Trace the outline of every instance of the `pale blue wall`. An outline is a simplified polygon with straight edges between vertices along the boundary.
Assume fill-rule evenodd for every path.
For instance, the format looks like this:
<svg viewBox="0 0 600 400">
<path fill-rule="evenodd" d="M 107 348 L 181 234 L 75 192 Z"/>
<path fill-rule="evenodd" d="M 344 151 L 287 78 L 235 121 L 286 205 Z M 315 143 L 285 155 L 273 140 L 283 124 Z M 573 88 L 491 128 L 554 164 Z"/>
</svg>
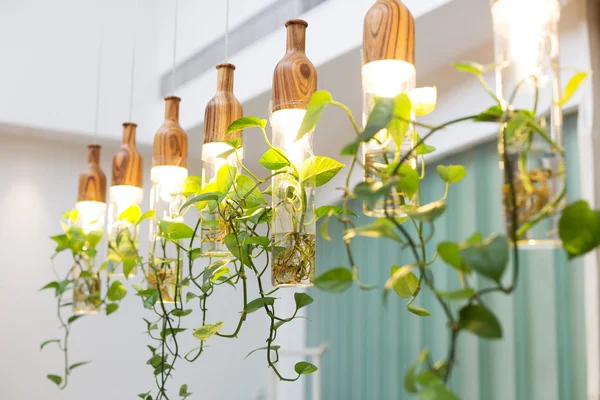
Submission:
<svg viewBox="0 0 600 400">
<path fill-rule="evenodd" d="M 583 273 L 581 262 L 567 263 L 561 251 L 523 251 L 519 285 L 515 296 L 493 295 L 485 299 L 501 320 L 504 330 L 504 340 L 495 342 L 481 341 L 470 334 L 463 334 L 459 341 L 458 356 L 459 363 L 452 380 L 452 389 L 466 400 L 576 400 L 585 398 L 585 342 L 582 283 Z M 403 373 L 415 359 L 421 347 L 429 347 L 435 360 L 446 357 L 448 338 L 444 315 L 434 298 L 427 293 L 422 294 L 416 303 L 432 312 L 433 316 L 426 318 L 414 316 L 405 310 L 405 300 L 393 295 L 387 306 L 382 305 L 382 290 L 363 292 L 355 287 L 341 295 L 326 294 L 312 288 L 315 303 L 309 309 L 309 344 L 315 347 L 324 341 L 330 345 L 322 364 L 322 400 L 382 400 L 411 398 L 403 390 Z M 434 243 L 444 240 L 463 240 L 478 230 L 485 235 L 495 232 L 503 232 L 501 204 L 499 195 L 501 174 L 498 169 L 498 156 L 495 142 L 489 142 L 443 160 L 439 164 L 463 164 L 468 170 L 466 179 L 452 188 L 448 200 L 448 212 L 436 224 Z M 408 254 L 391 241 L 360 238 L 352 242 L 363 282 L 382 284 L 388 278 L 391 264 L 401 265 L 412 261 Z M 566 118 L 566 142 L 570 199 L 577 199 L 579 191 L 576 128 L 576 117 Z M 347 266 L 347 260 L 340 239 L 331 243 L 318 238 L 318 274 L 336 266 Z M 437 287 L 458 287 L 459 283 L 454 271 L 438 262 L 432 266 Z M 423 183 L 425 199 L 440 197 L 445 189 L 432 166 L 427 167 L 428 176 Z M 341 238 L 342 226 L 331 223 L 330 233 L 333 238 Z M 361 216 L 359 226 L 368 223 L 368 218 Z M 433 247 L 427 250 L 433 254 Z"/>
</svg>

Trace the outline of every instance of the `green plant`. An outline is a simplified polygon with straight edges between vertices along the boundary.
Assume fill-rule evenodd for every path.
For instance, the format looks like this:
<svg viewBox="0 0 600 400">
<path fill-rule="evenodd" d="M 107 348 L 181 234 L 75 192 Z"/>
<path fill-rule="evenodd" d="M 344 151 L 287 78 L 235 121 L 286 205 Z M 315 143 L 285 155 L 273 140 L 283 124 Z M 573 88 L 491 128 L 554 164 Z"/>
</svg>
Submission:
<svg viewBox="0 0 600 400">
<path fill-rule="evenodd" d="M 349 267 L 330 269 L 315 280 L 316 287 L 329 292 L 343 292 L 355 284 L 362 290 L 374 290 L 379 286 L 362 283 L 351 243 L 355 237 L 388 238 L 411 253 L 415 259 L 411 264 L 390 266 L 390 277 L 383 285 L 383 299 L 388 302 L 392 291 L 407 301 L 407 311 L 424 318 L 431 313 L 416 304 L 420 293 L 425 288 L 433 293 L 446 315 L 451 339 L 447 358 L 434 362 L 425 348 L 404 378 L 407 392 L 420 393 L 422 398 L 451 399 L 456 397 L 446 385 L 456 363 L 456 342 L 461 333 L 471 332 L 486 340 L 502 338 L 501 324 L 482 296 L 494 292 L 511 294 L 517 286 L 519 267 L 518 238 L 539 220 L 561 211 L 560 236 L 569 257 L 577 257 L 600 245 L 600 212 L 591 210 L 585 202 L 576 202 L 564 208 L 560 198 L 551 201 L 552 211 L 542 207 L 520 222 L 520 212 L 509 212 L 507 216 L 512 221 L 508 235 L 493 235 L 486 239 L 475 233 L 467 242 L 438 242 L 436 254 L 427 254 L 426 244 L 430 242 L 437 218 L 445 213 L 448 189 L 463 179 L 467 171 L 460 165 L 439 166 L 437 172 L 447 187 L 438 200 L 423 205 L 420 184 L 424 176 L 424 155 L 435 151 L 425 142 L 435 133 L 460 122 L 495 122 L 516 135 L 502 134 L 503 140 L 547 139 L 547 132 L 535 122 L 534 113 L 504 104 L 493 95 L 483 80 L 484 67 L 473 64 L 459 64 L 458 68 L 475 74 L 499 104 L 480 113 L 435 126 L 409 121 L 411 113 L 423 115 L 434 110 L 433 105 L 412 104 L 409 96 L 402 94 L 395 99 L 378 99 L 364 129 L 360 129 L 348 108 L 324 91 L 314 93 L 295 141 L 301 140 L 313 131 L 327 106 L 337 107 L 347 113 L 356 135 L 353 141 L 342 149 L 343 154 L 351 157 L 340 206 L 324 206 L 312 211 L 313 188 L 327 184 L 345 166 L 327 157 L 311 157 L 298 166 L 291 161 L 284 150 L 273 146 L 266 136 L 266 120 L 248 116 L 234 122 L 227 133 L 259 128 L 269 148 L 258 161 L 269 173 L 262 179 L 243 164 L 239 155 L 241 140 L 226 141 L 230 148 L 219 156 L 225 160 L 235 155 L 236 163 L 226 163 L 219 168 L 215 182 L 205 182 L 199 177 L 189 177 L 182 193 L 187 199 L 179 211 L 182 219 L 158 221 L 157 244 L 164 250 L 167 245 L 177 248 L 176 257 L 145 260 L 138 253 L 137 240 L 125 229 L 109 246 L 108 263 L 122 263 L 126 278 L 137 266 L 143 273 L 146 285 L 133 285 L 134 290 L 152 316 L 143 320 L 150 340 L 148 366 L 155 378 L 156 388 L 139 394 L 139 398 L 150 400 L 191 397 L 187 383 L 174 392 L 167 390 L 177 362 L 196 362 L 206 349 L 206 342 L 215 337 L 237 339 L 250 315 L 262 311 L 268 318 L 267 344 L 248 353 L 264 352 L 267 364 L 282 381 L 297 381 L 302 375 L 316 372 L 316 366 L 302 361 L 296 364 L 292 375 L 279 371 L 278 364 L 280 347 L 277 343 L 279 328 L 299 318 L 298 311 L 314 302 L 307 293 L 294 292 L 295 310 L 291 315 L 279 315 L 276 310 L 279 288 L 268 289 L 264 279 L 270 267 L 275 285 L 300 285 L 311 280 L 315 270 L 315 234 L 308 226 L 320 219 L 322 237 L 330 241 L 328 226 L 331 219 L 338 219 L 345 228 L 344 239 Z M 63 235 L 56 236 L 57 252 L 71 250 L 74 262 L 65 279 L 49 283 L 44 289 L 55 288 L 59 314 L 65 333 L 64 339 L 45 342 L 42 347 L 55 341 L 65 353 L 65 378 L 51 374 L 48 378 L 64 388 L 71 370 L 83 364 L 68 364 L 67 345 L 71 325 L 79 316 L 62 320 L 63 294 L 74 286 L 74 270 L 80 268 L 79 277 L 96 279 L 101 269 L 95 267 L 96 249 L 102 237 L 100 232 L 85 234 L 72 223 L 77 218 L 68 212 Z M 364 164 L 359 158 L 359 148 L 379 135 L 384 128 L 399 145 L 408 137 L 413 147 L 398 146 L 381 160 Z M 226 326 L 219 316 L 210 314 L 209 309 L 214 293 L 237 288 L 231 295 L 240 307 L 239 320 L 232 326 Z M 429 266 L 439 257 L 460 276 L 462 286 L 450 292 L 439 292 Z M 365 226 L 356 226 L 349 205 L 350 199 L 359 199 L 369 205 L 384 204 L 384 215 Z M 104 307 L 107 314 L 114 313 L 127 291 L 122 283 L 107 281 L 108 292 L 105 297 L 83 296 L 97 308 Z M 510 167 L 506 173 L 505 201 L 509 210 L 519 210 L 519 190 L 527 190 L 523 176 L 517 178 Z M 144 214 L 135 206 L 120 216 L 134 225 L 154 216 L 152 212 Z M 369 170 L 372 178 L 351 188 L 350 177 L 358 166 Z M 203 249 L 214 249 L 213 241 L 226 248 L 221 259 L 207 258 Z M 193 335 L 198 341 L 194 348 L 182 350 L 179 340 L 182 335 Z M 516 243 L 512 249 L 513 275 L 509 286 L 502 283 L 511 255 L 510 243 Z M 472 284 L 475 275 L 491 281 L 491 286 L 477 291 Z M 290 228 L 275 229 L 276 217 Z M 257 292 L 252 292 L 248 279 L 256 280 Z M 577 86 L 570 83 L 565 97 L 570 96 Z M 396 214 L 400 202 L 404 216 Z M 189 225 L 183 222 L 183 217 L 194 222 Z M 417 130 L 428 132 L 421 137 Z"/>
</svg>

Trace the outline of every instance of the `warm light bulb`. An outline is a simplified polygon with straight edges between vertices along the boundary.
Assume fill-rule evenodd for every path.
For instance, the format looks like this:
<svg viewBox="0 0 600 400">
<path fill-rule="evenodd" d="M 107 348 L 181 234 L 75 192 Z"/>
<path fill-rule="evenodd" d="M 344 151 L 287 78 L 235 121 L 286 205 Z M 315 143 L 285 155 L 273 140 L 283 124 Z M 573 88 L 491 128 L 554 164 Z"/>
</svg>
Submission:
<svg viewBox="0 0 600 400">
<path fill-rule="evenodd" d="M 155 215 L 158 220 L 182 220 L 180 213 L 180 208 L 185 201 L 185 197 L 181 193 L 183 190 L 185 181 L 188 175 L 188 171 L 186 168 L 174 166 L 158 166 L 151 169 L 152 192 L 151 197 L 151 208 L 155 210 Z"/>
<path fill-rule="evenodd" d="M 229 144 L 221 142 L 210 143 L 204 144 L 202 148 L 202 159 L 204 166 L 204 170 L 207 170 L 208 164 L 211 164 L 210 170 L 212 171 L 211 176 L 206 176 L 206 183 L 210 183 L 216 179 L 216 175 L 221 167 L 227 164 L 232 165 L 236 165 L 238 160 L 238 155 L 241 161 L 243 158 L 243 148 L 237 149 L 237 157 L 235 153 L 230 154 L 226 157 L 218 157 L 222 154 L 233 149 Z"/>
<path fill-rule="evenodd" d="M 364 92 L 378 97 L 393 98 L 403 92 L 407 92 L 415 88 L 416 80 L 416 71 L 415 66 L 405 61 L 397 60 L 381 60 L 367 63 L 362 67 L 363 87 Z"/>
<path fill-rule="evenodd" d="M 131 206 L 135 204 L 140 205 L 143 200 L 143 189 L 138 187 L 133 186 L 121 185 L 116 186 L 112 186 L 110 189 L 110 198 L 111 204 L 116 207 L 116 213 L 121 214 Z"/>
<path fill-rule="evenodd" d="M 497 26 L 496 30 L 502 35 L 507 35 L 510 61 L 518 65 L 521 76 L 527 76 L 538 75 L 545 66 L 541 65 L 546 51 L 548 32 L 552 23 L 558 20 L 560 13 L 560 3 L 556 0 L 500 0 L 493 5 L 492 12 Z"/>
<path fill-rule="evenodd" d="M 295 141 L 306 112 L 304 109 L 283 109 L 274 112 L 271 117 L 271 123 L 273 131 L 273 145 L 278 148 L 283 149 L 291 162 L 297 166 L 301 166 L 304 160 L 305 146 L 304 140 Z"/>
<path fill-rule="evenodd" d="M 77 225 L 83 229 L 86 234 L 92 231 L 104 230 L 105 214 L 106 216 L 107 207 L 106 203 L 93 201 L 81 201 L 76 203 L 76 208 L 78 212 L 77 221 Z"/>
</svg>

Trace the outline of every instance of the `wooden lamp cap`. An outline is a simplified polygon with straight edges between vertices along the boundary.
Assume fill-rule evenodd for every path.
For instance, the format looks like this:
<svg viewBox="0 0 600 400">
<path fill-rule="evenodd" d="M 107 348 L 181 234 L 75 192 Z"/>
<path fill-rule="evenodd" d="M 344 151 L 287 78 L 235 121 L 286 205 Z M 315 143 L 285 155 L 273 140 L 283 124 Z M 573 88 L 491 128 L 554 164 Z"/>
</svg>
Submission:
<svg viewBox="0 0 600 400">
<path fill-rule="evenodd" d="M 85 201 L 106 202 L 106 177 L 100 167 L 100 156 L 101 146 L 97 145 L 88 145 L 88 167 L 79 175 L 78 197 L 77 201 L 80 202 Z"/>
<path fill-rule="evenodd" d="M 181 98 L 174 96 L 165 97 L 165 120 L 162 126 L 159 128 L 154 137 L 153 152 L 153 167 L 160 166 L 175 166 L 187 168 L 188 146 L 188 136 L 179 124 L 179 105 Z"/>
<path fill-rule="evenodd" d="M 137 125 L 134 123 L 123 123 L 123 137 L 120 150 L 113 156 L 111 186 L 133 186 L 142 188 L 143 176 L 143 160 L 136 147 L 136 131 Z"/>
<path fill-rule="evenodd" d="M 364 22 L 363 41 L 363 64 L 381 60 L 402 60 L 414 65 L 415 63 L 415 24 L 413 16 L 407 7 L 403 4 L 401 0 L 378 0 L 367 12 Z"/>
<path fill-rule="evenodd" d="M 241 104 L 236 98 L 233 93 L 234 81 L 234 72 L 236 67 L 232 64 L 224 63 L 216 66 L 218 72 L 217 91 L 214 97 L 209 101 L 205 110 L 204 128 L 203 143 L 205 144 L 239 138 L 242 138 L 242 131 L 238 131 L 229 135 L 226 135 L 227 128 L 236 120 L 243 117 L 243 109 Z"/>
<path fill-rule="evenodd" d="M 286 22 L 287 34 L 287 50 L 286 54 L 276 66 L 273 77 L 273 92 L 272 96 L 273 112 L 283 109 L 294 108 L 298 108 L 297 104 L 304 104 L 304 109 L 317 88 L 317 72 L 315 67 L 305 54 L 306 40 L 306 30 L 308 23 L 302 20 L 295 19 Z"/>
</svg>

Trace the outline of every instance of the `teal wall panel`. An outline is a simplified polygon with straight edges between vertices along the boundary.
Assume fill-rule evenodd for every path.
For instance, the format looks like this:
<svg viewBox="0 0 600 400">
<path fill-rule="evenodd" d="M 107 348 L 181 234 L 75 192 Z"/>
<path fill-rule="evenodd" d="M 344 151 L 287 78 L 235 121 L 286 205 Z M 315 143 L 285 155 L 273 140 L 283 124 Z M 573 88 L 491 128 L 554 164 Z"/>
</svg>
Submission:
<svg viewBox="0 0 600 400">
<path fill-rule="evenodd" d="M 499 294 L 488 295 L 485 300 L 497 314 L 504 328 L 504 338 L 500 341 L 483 341 L 470 334 L 461 334 L 458 347 L 458 364 L 451 382 L 452 389 L 464 400 L 571 400 L 585 399 L 585 341 L 583 303 L 583 270 L 581 261 L 568 262 L 562 251 L 523 251 L 521 255 L 520 281 L 516 292 L 512 297 Z M 330 346 L 322 362 L 322 400 L 371 400 L 410 399 L 403 389 L 403 373 L 414 360 L 422 347 L 429 347 L 435 360 L 445 358 L 449 341 L 444 315 L 436 300 L 425 290 L 415 303 L 434 313 L 431 317 L 421 318 L 408 313 L 405 308 L 406 301 L 393 295 L 384 306 L 381 290 L 362 291 L 355 287 L 340 295 L 327 294 L 311 288 L 316 303 L 309 308 L 309 345 L 317 346 L 324 342 Z M 430 256 L 435 252 L 435 243 L 444 240 L 463 240 L 478 231 L 485 235 L 503 231 L 501 202 L 499 197 L 501 175 L 499 170 L 496 143 L 491 141 L 445 159 L 436 164 L 462 164 L 469 171 L 464 181 L 452 187 L 448 199 L 448 212 L 436 222 L 434 239 L 427 250 Z M 390 266 L 412 262 L 411 256 L 391 241 L 360 238 L 352 242 L 363 282 L 382 284 L 390 276 Z M 317 266 L 319 274 L 330 268 L 348 265 L 341 237 L 344 230 L 340 224 L 332 223 L 329 230 L 334 242 L 326 242 L 320 237 L 317 244 Z M 576 125 L 576 116 L 566 118 L 565 130 L 570 199 L 576 199 L 579 193 Z M 435 164 L 427 167 L 427 176 L 423 183 L 424 200 L 440 198 L 445 190 L 435 171 Z M 441 289 L 460 286 L 455 272 L 437 261 L 431 268 L 434 272 L 436 285 Z M 358 225 L 369 224 L 369 218 L 361 216 Z M 362 216 L 360 204 L 354 204 L 355 211 Z M 507 281 L 512 271 L 506 273 Z"/>
</svg>

